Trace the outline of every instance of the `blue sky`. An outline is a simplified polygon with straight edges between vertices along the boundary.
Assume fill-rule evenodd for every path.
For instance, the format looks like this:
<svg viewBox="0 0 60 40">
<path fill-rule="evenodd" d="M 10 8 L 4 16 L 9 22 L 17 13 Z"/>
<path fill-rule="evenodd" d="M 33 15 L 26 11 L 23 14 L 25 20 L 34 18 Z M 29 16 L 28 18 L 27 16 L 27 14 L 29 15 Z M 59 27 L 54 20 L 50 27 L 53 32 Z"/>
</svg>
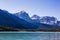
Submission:
<svg viewBox="0 0 60 40">
<path fill-rule="evenodd" d="M 8 10 L 9 12 L 14 13 L 24 10 L 25 11 L 28 13 L 29 13 L 30 17 L 31 16 L 35 14 L 39 15 L 40 16 L 52 16 L 57 17 L 60 21 L 60 0 L 0 0 L 0 9 Z"/>
</svg>

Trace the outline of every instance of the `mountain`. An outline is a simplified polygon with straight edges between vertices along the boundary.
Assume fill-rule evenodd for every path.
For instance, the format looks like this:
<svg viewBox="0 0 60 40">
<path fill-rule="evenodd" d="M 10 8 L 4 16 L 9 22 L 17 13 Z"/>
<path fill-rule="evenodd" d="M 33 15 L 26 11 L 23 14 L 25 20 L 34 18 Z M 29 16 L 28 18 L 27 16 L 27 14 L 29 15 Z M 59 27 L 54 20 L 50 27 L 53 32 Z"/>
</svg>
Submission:
<svg viewBox="0 0 60 40">
<path fill-rule="evenodd" d="M 45 16 L 41 18 L 41 22 L 47 24 L 51 24 L 52 25 L 56 24 L 57 20 L 57 18 L 48 16 Z"/>
<path fill-rule="evenodd" d="M 60 25 L 60 21 L 57 21 L 57 23 L 56 23 L 59 27 Z"/>
<path fill-rule="evenodd" d="M 34 15 L 31 17 L 28 15 L 29 14 L 24 11 L 20 11 L 22 12 L 15 13 L 14 15 L 22 19 L 27 21 L 28 22 L 38 26 L 41 25 L 37 23 L 40 23 L 39 17 L 40 19 L 40 17 L 36 15 Z M 33 19 L 34 18 L 36 19 Z"/>
<path fill-rule="evenodd" d="M 40 17 L 36 15 L 33 15 L 31 18 L 34 22 L 39 23 L 40 23 Z"/>
<path fill-rule="evenodd" d="M 31 17 L 28 15 L 29 14 L 24 11 L 23 11 L 13 14 L 20 18 L 27 21 L 28 22 L 35 24 L 33 23 L 39 23 L 40 21 L 39 17 L 40 19 L 40 17 L 36 15 L 34 15 Z"/>
<path fill-rule="evenodd" d="M 0 26 L 6 26 L 15 28 L 24 29 L 37 29 L 39 27 L 35 25 L 24 20 L 23 19 L 16 16 L 12 14 L 5 10 L 1 10 L 0 8 Z"/>
<path fill-rule="evenodd" d="M 38 16 L 38 15 L 34 15 L 31 17 L 33 21 L 32 20 L 33 24 L 34 24 L 38 26 L 39 26 L 40 29 L 48 28 L 49 30 L 49 28 L 53 29 L 60 28 L 59 26 L 55 24 L 57 21 L 58 20 L 54 17 L 47 16 L 41 17 Z M 45 22 L 47 23 L 44 23 Z M 49 24 L 48 25 L 48 23 L 49 23 Z"/>
<path fill-rule="evenodd" d="M 35 19 L 40 19 L 40 16 L 36 15 L 34 15 L 30 18 Z"/>
<path fill-rule="evenodd" d="M 38 28 L 60 28 L 57 24 L 56 26 L 57 18 L 48 16 L 41 17 L 37 15 L 33 15 L 32 17 L 29 17 L 28 13 L 24 12 L 26 11 L 23 11 L 19 12 L 15 14 L 14 15 L 28 22 L 29 23 L 33 24 L 34 25 L 38 26 Z"/>
<path fill-rule="evenodd" d="M 28 14 L 29 13 L 27 13 L 24 11 L 20 11 L 20 12 L 13 14 L 20 18 L 29 22 L 30 20 L 31 22 L 31 19 Z"/>
</svg>

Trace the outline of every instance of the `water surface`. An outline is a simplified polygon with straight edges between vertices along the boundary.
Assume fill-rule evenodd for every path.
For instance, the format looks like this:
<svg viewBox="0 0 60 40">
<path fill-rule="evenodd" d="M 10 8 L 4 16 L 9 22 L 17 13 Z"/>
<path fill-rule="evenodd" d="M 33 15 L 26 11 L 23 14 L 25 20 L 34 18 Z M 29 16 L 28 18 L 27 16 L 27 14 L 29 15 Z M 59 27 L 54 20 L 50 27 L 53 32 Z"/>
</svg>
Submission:
<svg viewBox="0 0 60 40">
<path fill-rule="evenodd" d="M 18 32 L 14 33 L 0 33 L 0 40 L 60 40 L 59 37 L 60 39 L 60 33 L 52 33 L 46 32 L 48 33 L 41 32 L 37 33 L 39 32 L 35 33 L 31 32 L 32 33 L 24 32 L 16 33 Z"/>
</svg>

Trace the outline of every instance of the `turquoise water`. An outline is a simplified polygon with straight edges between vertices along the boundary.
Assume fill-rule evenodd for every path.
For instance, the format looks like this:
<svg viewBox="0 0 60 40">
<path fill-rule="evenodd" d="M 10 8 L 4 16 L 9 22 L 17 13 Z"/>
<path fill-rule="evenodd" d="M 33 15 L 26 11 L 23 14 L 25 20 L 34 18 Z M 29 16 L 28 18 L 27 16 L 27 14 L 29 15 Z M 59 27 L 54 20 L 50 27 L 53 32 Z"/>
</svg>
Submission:
<svg viewBox="0 0 60 40">
<path fill-rule="evenodd" d="M 18 32 L 14 33 L 0 33 L 0 40 L 60 40 L 59 37 L 60 39 L 60 33 L 40 33 L 42 32 L 38 33 L 31 33 L 33 32 L 29 33 L 28 32 L 22 33 L 24 32 L 16 33 Z"/>
</svg>

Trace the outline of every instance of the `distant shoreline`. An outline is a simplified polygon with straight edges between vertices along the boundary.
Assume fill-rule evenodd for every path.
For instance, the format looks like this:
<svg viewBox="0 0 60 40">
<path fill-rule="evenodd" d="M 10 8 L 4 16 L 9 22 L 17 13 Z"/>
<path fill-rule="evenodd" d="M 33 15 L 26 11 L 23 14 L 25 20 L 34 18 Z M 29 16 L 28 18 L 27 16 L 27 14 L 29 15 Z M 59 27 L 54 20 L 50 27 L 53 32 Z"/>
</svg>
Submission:
<svg viewBox="0 0 60 40">
<path fill-rule="evenodd" d="M 60 32 L 19 32 L 15 31 L 17 32 L 0 32 L 1 33 L 60 33 Z"/>
</svg>

